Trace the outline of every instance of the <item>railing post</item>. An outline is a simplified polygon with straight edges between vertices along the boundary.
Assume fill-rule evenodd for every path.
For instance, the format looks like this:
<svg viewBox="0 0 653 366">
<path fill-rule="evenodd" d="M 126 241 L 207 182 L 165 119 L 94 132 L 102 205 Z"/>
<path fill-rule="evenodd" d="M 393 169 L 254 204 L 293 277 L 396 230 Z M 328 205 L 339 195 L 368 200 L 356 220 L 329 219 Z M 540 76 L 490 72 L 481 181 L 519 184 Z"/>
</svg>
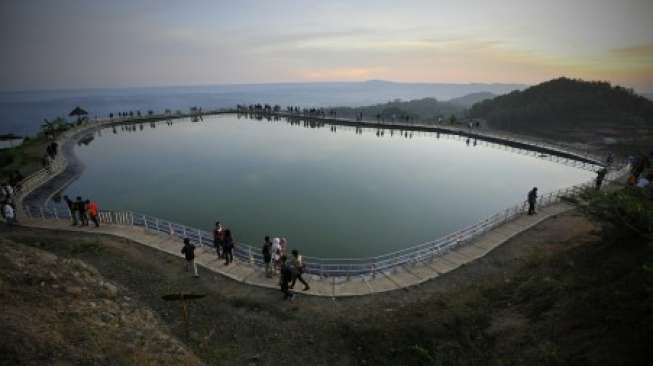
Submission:
<svg viewBox="0 0 653 366">
<path fill-rule="evenodd" d="M 187 237 L 186 226 L 182 226 L 183 228 L 183 235 L 185 239 Z"/>
<path fill-rule="evenodd" d="M 57 212 L 57 208 L 55 205 L 53 210 L 55 218 L 57 221 L 59 218 Z"/>
<path fill-rule="evenodd" d="M 132 226 L 134 225 L 134 217 L 133 212 L 130 212 L 131 227 Z"/>
<path fill-rule="evenodd" d="M 144 225 L 145 230 L 148 230 L 147 219 L 148 218 L 144 215 L 142 215 L 143 219 Z"/>
<path fill-rule="evenodd" d="M 200 247 L 202 244 L 202 236 L 201 231 L 199 228 L 197 231 L 198 235 L 198 239 Z"/>
<path fill-rule="evenodd" d="M 156 231 L 159 231 L 159 219 L 157 218 L 155 219 Z"/>
</svg>

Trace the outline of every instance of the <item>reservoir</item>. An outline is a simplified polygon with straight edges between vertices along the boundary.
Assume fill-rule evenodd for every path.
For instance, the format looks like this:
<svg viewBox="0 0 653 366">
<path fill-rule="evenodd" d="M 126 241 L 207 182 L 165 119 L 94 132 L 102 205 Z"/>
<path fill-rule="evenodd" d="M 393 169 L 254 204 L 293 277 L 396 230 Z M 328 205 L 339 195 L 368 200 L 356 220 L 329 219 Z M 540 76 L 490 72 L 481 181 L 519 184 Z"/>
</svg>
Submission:
<svg viewBox="0 0 653 366">
<path fill-rule="evenodd" d="M 85 167 L 81 177 L 65 189 L 67 195 L 94 199 L 101 209 L 132 210 L 209 231 L 217 219 L 233 231 L 236 241 L 260 247 L 265 235 L 288 238 L 289 248 L 297 248 L 306 255 L 335 258 L 375 256 L 435 239 L 524 201 L 529 190 L 536 185 L 542 194 L 588 181 L 594 177 L 594 173 L 533 156 L 514 152 L 498 145 L 434 132 L 417 132 L 274 120 L 258 119 L 232 114 L 206 116 L 197 122 L 186 119 L 104 128 L 77 145 L 75 151 Z"/>
</svg>

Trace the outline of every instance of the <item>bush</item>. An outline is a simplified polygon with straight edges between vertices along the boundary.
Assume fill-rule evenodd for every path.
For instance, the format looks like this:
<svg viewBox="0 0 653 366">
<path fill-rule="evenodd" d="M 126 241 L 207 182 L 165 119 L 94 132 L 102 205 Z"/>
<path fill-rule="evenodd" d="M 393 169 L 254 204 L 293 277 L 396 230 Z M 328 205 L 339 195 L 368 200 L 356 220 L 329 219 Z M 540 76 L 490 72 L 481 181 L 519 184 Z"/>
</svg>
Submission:
<svg viewBox="0 0 653 366">
<path fill-rule="evenodd" d="M 596 192 L 586 195 L 587 200 L 579 204 L 580 209 L 591 218 L 601 223 L 605 231 L 613 238 L 630 238 L 639 237 L 645 239 L 649 239 L 653 238 L 653 191 L 650 189 L 643 189 L 632 187 L 627 188 L 614 192 Z"/>
</svg>

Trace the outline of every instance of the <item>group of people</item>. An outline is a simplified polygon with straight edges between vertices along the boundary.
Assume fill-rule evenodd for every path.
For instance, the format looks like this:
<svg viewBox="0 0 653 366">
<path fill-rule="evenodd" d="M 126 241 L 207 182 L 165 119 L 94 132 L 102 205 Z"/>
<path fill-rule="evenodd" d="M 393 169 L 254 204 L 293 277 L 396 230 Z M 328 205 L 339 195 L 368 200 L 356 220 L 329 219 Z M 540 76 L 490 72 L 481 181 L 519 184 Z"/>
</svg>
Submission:
<svg viewBox="0 0 653 366">
<path fill-rule="evenodd" d="M 11 184 L 7 182 L 0 186 L 1 201 L 1 213 L 3 218 L 8 225 L 12 226 L 17 222 L 16 217 L 15 195 L 15 191 Z"/>
<path fill-rule="evenodd" d="M 99 227 L 99 219 L 98 215 L 99 211 L 96 202 L 89 200 L 84 200 L 79 196 L 77 196 L 75 201 L 71 200 L 66 194 L 63 198 L 67 205 L 71 214 L 72 226 L 89 226 L 89 220 L 94 223 L 95 227 Z"/>
<path fill-rule="evenodd" d="M 275 238 L 271 240 L 269 236 L 265 236 L 262 249 L 262 253 L 265 265 L 265 273 L 266 277 L 271 278 L 278 274 L 280 287 L 285 299 L 293 301 L 294 293 L 289 290 L 293 289 L 297 281 L 301 282 L 304 286 L 303 292 L 311 288 L 303 277 L 305 270 L 305 264 L 298 250 L 294 249 L 290 252 L 290 256 L 287 255 L 288 241 L 284 238 Z M 235 246 L 235 241 L 232 233 L 230 229 L 226 228 L 217 220 L 213 232 L 216 253 L 219 259 L 224 259 L 226 266 L 233 262 L 233 253 Z M 181 252 L 184 256 L 186 261 L 185 266 L 186 272 L 193 271 L 194 277 L 198 278 L 199 275 L 195 261 L 195 247 L 191 242 L 189 238 L 184 238 Z M 79 197 L 77 202 L 82 201 Z"/>
<path fill-rule="evenodd" d="M 304 286 L 303 292 L 311 288 L 302 276 L 305 271 L 305 264 L 302 257 L 297 249 L 292 249 L 290 259 L 287 255 L 287 240 L 284 238 L 275 238 L 271 240 L 269 236 L 265 236 L 262 248 L 262 254 L 264 259 L 266 276 L 271 279 L 277 272 L 279 275 L 279 283 L 285 299 L 292 301 L 294 297 L 294 293 L 290 291 L 294 286 L 298 279 Z"/>
</svg>

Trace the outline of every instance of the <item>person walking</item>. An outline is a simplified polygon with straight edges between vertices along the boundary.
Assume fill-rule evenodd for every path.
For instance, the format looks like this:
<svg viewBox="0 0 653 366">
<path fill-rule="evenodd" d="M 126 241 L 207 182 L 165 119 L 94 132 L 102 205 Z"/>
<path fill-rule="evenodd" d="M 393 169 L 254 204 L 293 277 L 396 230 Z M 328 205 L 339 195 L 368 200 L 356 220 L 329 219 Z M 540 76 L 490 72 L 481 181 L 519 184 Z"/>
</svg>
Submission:
<svg viewBox="0 0 653 366">
<path fill-rule="evenodd" d="M 266 277 L 271 278 L 272 276 L 271 262 L 272 254 L 272 244 L 270 240 L 269 236 L 265 236 L 264 241 L 264 243 L 262 249 L 262 253 L 264 261 L 265 267 L 265 273 Z"/>
<path fill-rule="evenodd" d="M 306 291 L 310 289 L 310 287 L 306 281 L 302 277 L 302 273 L 303 275 L 305 269 L 302 256 L 298 254 L 298 250 L 294 249 L 291 252 L 292 256 L 291 258 L 292 280 L 290 287 L 290 289 L 293 289 L 297 279 L 304 285 L 303 291 Z"/>
<path fill-rule="evenodd" d="M 230 229 L 226 229 L 224 232 L 224 249 L 225 265 L 228 265 L 233 262 L 233 250 L 235 245 L 234 242 Z"/>
<path fill-rule="evenodd" d="M 86 207 L 85 203 L 80 196 L 77 196 L 75 203 L 76 208 L 79 214 L 80 224 L 80 226 L 88 226 L 88 216 L 86 211 Z"/>
<path fill-rule="evenodd" d="M 97 204 L 94 201 L 86 200 L 85 205 L 86 210 L 91 221 L 94 223 L 95 227 L 99 227 L 98 212 Z"/>
<path fill-rule="evenodd" d="M 285 255 L 280 258 L 281 265 L 280 286 L 281 290 L 284 295 L 284 300 L 288 300 L 292 301 L 295 295 L 290 291 L 289 287 L 289 283 L 291 280 L 292 274 L 292 270 L 290 266 L 287 262 L 287 258 Z"/>
<path fill-rule="evenodd" d="M 222 226 L 219 221 L 216 221 L 215 226 L 213 232 L 214 239 L 214 243 L 218 257 L 219 258 L 223 258 L 224 254 L 224 230 Z"/>
<path fill-rule="evenodd" d="M 184 254 L 186 260 L 185 269 L 186 272 L 189 272 L 189 268 L 192 267 L 194 272 L 194 277 L 197 278 L 199 277 L 197 266 L 194 260 L 195 258 L 194 249 L 195 251 L 195 246 L 193 246 L 188 238 L 184 238 L 184 245 L 181 251 L 182 254 Z"/>
<path fill-rule="evenodd" d="M 2 214 L 6 222 L 9 226 L 13 226 L 16 222 L 15 214 L 15 210 L 9 202 L 4 202 L 3 205 L 2 210 Z"/>
<path fill-rule="evenodd" d="M 71 200 L 66 194 L 63 198 L 67 205 L 71 216 L 72 223 L 73 227 L 78 225 L 78 213 L 76 205 L 76 203 Z"/>
<path fill-rule="evenodd" d="M 536 213 L 535 211 L 535 207 L 537 200 L 537 187 L 534 187 L 528 194 L 528 202 L 529 206 L 528 215 L 532 215 Z"/>
<path fill-rule="evenodd" d="M 280 272 L 281 268 L 281 258 L 282 254 L 281 249 L 280 240 L 279 238 L 275 238 L 273 239 L 272 240 L 272 248 L 271 246 L 272 254 L 272 259 L 273 269 L 275 273 Z"/>
</svg>

